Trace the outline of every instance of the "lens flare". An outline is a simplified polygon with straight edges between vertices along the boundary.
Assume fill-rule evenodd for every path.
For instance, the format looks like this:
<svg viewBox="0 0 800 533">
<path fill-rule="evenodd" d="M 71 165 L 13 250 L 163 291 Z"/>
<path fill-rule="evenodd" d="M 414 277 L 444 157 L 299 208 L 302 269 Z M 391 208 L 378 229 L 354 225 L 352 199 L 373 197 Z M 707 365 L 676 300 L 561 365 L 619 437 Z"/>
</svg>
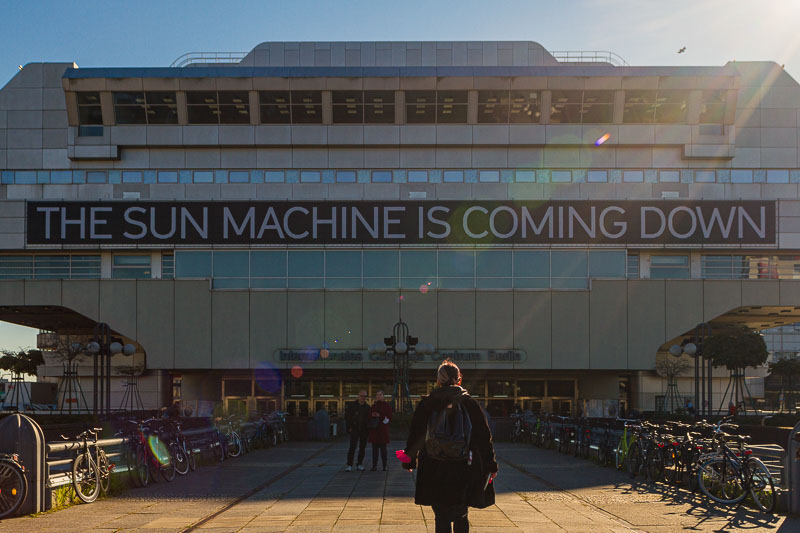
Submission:
<svg viewBox="0 0 800 533">
<path fill-rule="evenodd" d="M 303 373 L 303 368 L 298 365 L 296 365 L 291 368 L 291 375 L 296 379 L 298 379 L 302 377 Z"/>
<path fill-rule="evenodd" d="M 329 358 L 329 350 L 325 348 L 321 350 L 320 351 L 320 358 L 325 359 Z M 294 368 L 300 368 L 295 366 L 292 370 L 293 376 L 294 374 Z M 302 369 L 300 369 L 301 374 L 302 376 Z M 295 376 L 298 377 L 300 376 Z"/>
<path fill-rule="evenodd" d="M 429 286 L 425 284 L 422 284 L 419 289 L 420 293 L 425 294 L 428 292 L 429 288 Z"/>
<path fill-rule="evenodd" d="M 148 445 L 153 455 L 161 465 L 165 465 L 169 464 L 170 458 L 170 454 L 165 443 L 156 436 L 152 435 L 148 437 Z"/>
<path fill-rule="evenodd" d="M 610 135 L 609 133 L 605 133 L 605 134 L 598 138 L 595 142 L 595 146 L 599 146 L 603 144 L 610 139 Z"/>
<path fill-rule="evenodd" d="M 258 363 L 254 372 L 256 384 L 262 391 L 268 394 L 279 394 L 281 391 L 282 379 L 279 371 L 275 366 L 268 362 L 264 361 Z"/>
</svg>

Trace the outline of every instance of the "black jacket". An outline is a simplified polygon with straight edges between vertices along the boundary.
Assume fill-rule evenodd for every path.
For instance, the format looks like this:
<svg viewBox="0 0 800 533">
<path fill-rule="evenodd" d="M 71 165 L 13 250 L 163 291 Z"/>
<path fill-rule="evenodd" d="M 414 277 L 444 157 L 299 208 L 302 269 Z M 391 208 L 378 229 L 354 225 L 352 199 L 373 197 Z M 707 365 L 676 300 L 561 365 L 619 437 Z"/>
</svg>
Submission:
<svg viewBox="0 0 800 533">
<path fill-rule="evenodd" d="M 419 505 L 445 505 L 466 504 L 472 507 L 483 508 L 493 505 L 495 500 L 493 483 L 483 490 L 488 474 L 497 471 L 497 464 L 491 434 L 486 417 L 477 402 L 470 397 L 465 390 L 458 386 L 438 387 L 420 402 L 413 416 L 409 435 L 405 450 L 412 460 L 412 467 L 418 466 L 415 495 L 415 503 Z M 472 453 L 472 465 L 465 461 L 440 461 L 428 457 L 425 450 L 425 443 L 428 421 L 433 410 L 442 408 L 458 399 L 466 410 L 472 424 L 470 439 L 470 449 Z"/>
<path fill-rule="evenodd" d="M 346 425 L 348 433 L 354 431 L 361 435 L 366 436 L 369 431 L 367 428 L 367 419 L 369 415 L 370 405 L 366 403 L 361 404 L 357 401 L 348 404 L 346 408 L 345 417 Z"/>
</svg>

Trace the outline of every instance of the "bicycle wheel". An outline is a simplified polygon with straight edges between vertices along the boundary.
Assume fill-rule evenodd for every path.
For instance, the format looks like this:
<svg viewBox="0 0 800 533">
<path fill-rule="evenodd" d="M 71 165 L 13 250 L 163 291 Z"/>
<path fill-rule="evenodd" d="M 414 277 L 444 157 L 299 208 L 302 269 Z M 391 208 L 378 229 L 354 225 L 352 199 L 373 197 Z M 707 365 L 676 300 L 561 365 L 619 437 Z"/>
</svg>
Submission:
<svg viewBox="0 0 800 533">
<path fill-rule="evenodd" d="M 171 460 L 174 465 L 176 473 L 180 475 L 184 475 L 188 474 L 189 470 L 189 462 L 183 449 L 176 443 L 171 448 Z"/>
<path fill-rule="evenodd" d="M 26 497 L 27 489 L 27 481 L 19 467 L 11 461 L 0 461 L 0 518 L 13 515 L 17 510 Z"/>
<path fill-rule="evenodd" d="M 658 448 L 652 444 L 652 448 L 648 454 L 647 461 L 647 473 L 648 477 L 653 483 L 661 480 L 664 473 L 664 467 L 663 450 Z"/>
<path fill-rule="evenodd" d="M 701 464 L 698 468 L 697 479 L 699 488 L 707 497 L 716 502 L 729 505 L 738 503 L 744 499 L 747 493 L 745 490 L 741 474 L 733 464 L 723 458 L 715 458 Z"/>
<path fill-rule="evenodd" d="M 664 452 L 663 459 L 663 478 L 666 483 L 670 484 L 675 483 L 678 478 L 679 460 L 678 453 L 673 446 Z"/>
<path fill-rule="evenodd" d="M 100 474 L 97 464 L 88 452 L 84 452 L 79 454 L 72 463 L 72 479 L 73 487 L 79 499 L 85 503 L 90 503 L 96 500 L 101 490 L 100 483 Z"/>
<path fill-rule="evenodd" d="M 628 473 L 631 477 L 635 477 L 639 472 L 642 465 L 642 460 L 643 460 L 641 448 L 638 442 L 636 442 L 630 447 L 626 461 L 626 468 Z"/>
<path fill-rule="evenodd" d="M 600 465 L 605 466 L 608 464 L 608 451 L 606 442 L 600 442 L 598 448 L 597 453 L 598 461 Z"/>
<path fill-rule="evenodd" d="M 225 447 L 222 435 L 218 435 L 215 440 L 211 445 L 213 449 L 215 457 L 221 462 L 225 459 Z"/>
<path fill-rule="evenodd" d="M 133 469 L 131 476 L 137 486 L 144 487 L 148 485 L 150 480 L 148 462 L 148 456 L 143 447 L 140 444 L 136 449 L 133 455 L 133 462 L 129 464 L 129 468 Z"/>
<path fill-rule="evenodd" d="M 170 482 L 174 480 L 176 475 L 176 466 L 171 455 L 167 459 L 165 464 L 160 464 L 159 471 L 164 480 Z"/>
<path fill-rule="evenodd" d="M 242 445 L 241 440 L 239 436 L 236 432 L 232 432 L 229 436 L 228 441 L 228 455 L 231 457 L 238 457 L 242 452 Z"/>
<path fill-rule="evenodd" d="M 110 483 L 112 467 L 107 455 L 102 449 L 98 449 L 98 462 L 97 460 L 101 490 L 104 495 L 108 494 L 110 489 Z"/>
<path fill-rule="evenodd" d="M 191 471 L 195 471 L 197 467 L 196 457 L 193 450 L 192 446 L 190 442 L 186 441 L 185 446 L 185 453 L 188 459 L 188 463 Z"/>
<path fill-rule="evenodd" d="M 756 504 L 763 512 L 770 513 L 774 511 L 777 499 L 776 497 L 773 478 L 765 464 L 758 459 L 753 458 L 748 461 L 746 467 L 746 471 L 750 494 L 753 500 Z"/>
</svg>

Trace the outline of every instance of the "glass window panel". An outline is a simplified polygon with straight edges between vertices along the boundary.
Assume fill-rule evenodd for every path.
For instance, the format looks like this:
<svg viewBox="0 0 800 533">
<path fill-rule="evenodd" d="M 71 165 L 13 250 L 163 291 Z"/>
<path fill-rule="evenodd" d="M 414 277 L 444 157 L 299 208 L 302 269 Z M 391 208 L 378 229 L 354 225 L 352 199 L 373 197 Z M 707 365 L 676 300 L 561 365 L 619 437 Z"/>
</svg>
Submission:
<svg viewBox="0 0 800 533">
<path fill-rule="evenodd" d="M 614 104 L 614 91 L 610 90 L 588 90 L 583 92 L 583 104 Z"/>
<path fill-rule="evenodd" d="M 209 105 L 218 103 L 216 91 L 187 91 L 185 94 L 188 105 Z"/>
<path fill-rule="evenodd" d="M 217 106 L 207 106 L 189 105 L 187 108 L 187 115 L 189 124 L 218 124 L 219 120 L 219 111 Z"/>
<path fill-rule="evenodd" d="M 610 278 L 626 278 L 626 269 L 627 253 L 624 251 L 589 251 L 589 277 Z"/>
<path fill-rule="evenodd" d="M 250 287 L 254 289 L 282 289 L 287 287 L 287 281 L 285 277 L 279 278 L 250 278 Z"/>
<path fill-rule="evenodd" d="M 195 171 L 193 174 L 193 179 L 195 183 L 213 183 L 214 179 L 214 175 L 212 171 Z"/>
<path fill-rule="evenodd" d="M 551 91 L 551 123 L 581 123 L 581 116 L 583 92 L 579 91 L 570 90 L 568 91 Z"/>
<path fill-rule="evenodd" d="M 249 277 L 249 259 L 247 251 L 215 251 L 213 254 L 213 277 Z"/>
<path fill-rule="evenodd" d="M 229 174 L 229 183 L 247 183 L 250 181 L 249 172 L 247 171 L 230 171 Z"/>
<path fill-rule="evenodd" d="M 479 171 L 479 182 L 500 182 L 500 171 Z"/>
<path fill-rule="evenodd" d="M 139 105 L 144 106 L 145 102 L 145 97 L 143 92 L 114 92 L 113 97 L 114 105 Z"/>
<path fill-rule="evenodd" d="M 766 178 L 767 183 L 789 183 L 789 170 L 768 170 Z"/>
<path fill-rule="evenodd" d="M 288 288 L 311 289 L 320 289 L 324 288 L 324 277 L 312 277 L 294 278 L 290 277 L 288 281 Z"/>
<path fill-rule="evenodd" d="M 248 105 L 224 105 L 220 107 L 220 124 L 249 124 L 250 122 Z"/>
<path fill-rule="evenodd" d="M 502 91 L 478 91 L 478 123 L 508 123 L 509 119 L 510 100 L 508 91 L 500 90 Z"/>
<path fill-rule="evenodd" d="M 150 268 L 116 267 L 112 271 L 112 278 L 119 279 L 145 279 L 151 277 L 151 273 Z"/>
<path fill-rule="evenodd" d="M 148 124 L 154 125 L 163 124 L 178 124 L 177 105 L 148 105 L 147 110 L 147 118 Z"/>
<path fill-rule="evenodd" d="M 325 258 L 325 268 L 327 277 L 356 277 L 360 279 L 361 275 L 361 251 L 327 251 Z"/>
<path fill-rule="evenodd" d="M 495 251 L 485 250 L 476 250 L 476 275 L 479 277 L 512 277 L 512 250 Z"/>
<path fill-rule="evenodd" d="M 290 277 L 320 277 L 324 276 L 324 252 L 320 251 L 288 251 L 288 272 Z"/>
<path fill-rule="evenodd" d="M 316 183 L 320 182 L 321 178 L 319 171 L 302 171 L 300 174 L 300 181 L 304 183 Z"/>
<path fill-rule="evenodd" d="M 400 288 L 404 289 L 431 290 L 437 288 L 437 277 L 402 277 L 400 280 Z"/>
<path fill-rule="evenodd" d="M 102 125 L 102 110 L 100 105 L 94 105 L 80 106 L 78 107 L 79 115 L 79 124 L 84 125 Z"/>
<path fill-rule="evenodd" d="M 600 104 L 584 103 L 581 111 L 582 117 L 581 119 L 582 123 L 591 124 L 605 124 L 613 122 L 613 113 L 614 107 L 610 104 Z"/>
<path fill-rule="evenodd" d="M 358 289 L 362 286 L 360 277 L 327 277 L 325 280 L 325 287 L 335 289 Z"/>
<path fill-rule="evenodd" d="M 474 270 L 475 256 L 473 251 L 442 251 L 439 251 L 439 277 L 470 277 L 474 276 Z"/>
<path fill-rule="evenodd" d="M 687 255 L 652 255 L 651 258 L 651 266 L 688 266 L 689 259 Z"/>
<path fill-rule="evenodd" d="M 217 289 L 245 289 L 249 288 L 249 280 L 246 278 L 212 278 L 212 288 Z"/>
<path fill-rule="evenodd" d="M 322 104 L 322 91 L 300 91 L 291 91 L 291 103 L 300 105 L 311 104 Z"/>
<path fill-rule="evenodd" d="M 363 287 L 366 289 L 394 289 L 399 288 L 399 280 L 397 277 L 389 278 L 367 278 L 365 277 L 363 281 Z"/>
<path fill-rule="evenodd" d="M 650 277 L 654 279 L 687 279 L 689 276 L 689 260 L 688 255 L 652 255 L 651 260 Z"/>
<path fill-rule="evenodd" d="M 374 277 L 397 278 L 399 274 L 398 251 L 363 251 L 363 274 L 365 278 L 370 277 Z"/>
<path fill-rule="evenodd" d="M 640 277 L 639 270 L 640 259 L 638 254 L 629 254 L 627 257 L 627 277 L 633 279 L 637 279 Z"/>
<path fill-rule="evenodd" d="M 607 175 L 607 171 L 603 170 L 588 170 L 587 181 L 590 182 L 607 182 L 608 180 Z"/>
<path fill-rule="evenodd" d="M 436 251 L 401 251 L 401 273 L 402 277 L 416 277 L 425 278 L 430 277 L 435 278 L 437 274 L 437 256 Z"/>
<path fill-rule="evenodd" d="M 291 91 L 292 115 L 292 122 L 297 123 L 322 123 L 322 112 L 321 99 L 322 101 L 321 91 Z"/>
<path fill-rule="evenodd" d="M 392 171 L 372 171 L 372 181 L 380 183 L 388 183 L 392 182 Z"/>
<path fill-rule="evenodd" d="M 115 105 L 114 112 L 115 110 L 115 122 L 122 125 L 129 124 L 146 124 L 147 120 L 146 115 L 146 110 L 144 104 L 139 105 Z"/>
<path fill-rule="evenodd" d="M 146 101 L 148 105 L 176 105 L 176 93 L 169 91 L 149 91 L 145 93 Z"/>
<path fill-rule="evenodd" d="M 176 171 L 159 171 L 158 174 L 158 179 L 157 177 L 159 183 L 177 183 L 178 179 L 178 175 Z"/>
<path fill-rule="evenodd" d="M 100 101 L 99 92 L 77 92 L 77 101 L 78 105 L 100 105 Z"/>
<path fill-rule="evenodd" d="M 547 385 L 547 395 L 551 397 L 571 397 L 575 395 L 574 381 L 570 380 L 548 380 Z"/>
<path fill-rule="evenodd" d="M 554 170 L 551 174 L 551 182 L 571 182 L 571 171 Z"/>
<path fill-rule="evenodd" d="M 364 123 L 395 123 L 395 107 L 393 103 L 389 104 L 364 104 Z"/>
<path fill-rule="evenodd" d="M 679 171 L 661 171 L 659 174 L 659 178 L 661 182 L 667 182 L 676 183 L 680 181 L 680 175 Z"/>
<path fill-rule="evenodd" d="M 174 278 L 174 255 L 170 254 L 162 254 L 162 278 L 168 279 Z"/>
<path fill-rule="evenodd" d="M 715 171 L 711 170 L 695 170 L 695 182 L 704 182 L 711 183 L 715 182 Z"/>
<path fill-rule="evenodd" d="M 436 91 L 405 91 L 406 107 L 406 123 L 436 123 Z"/>
<path fill-rule="evenodd" d="M 181 278 L 210 278 L 212 273 L 212 259 L 211 252 L 201 251 L 175 251 L 176 271 L 176 277 Z"/>
<path fill-rule="evenodd" d="M 132 266 L 149 266 L 152 258 L 148 255 L 115 255 L 113 258 L 113 265 L 115 266 L 119 265 Z"/>
<path fill-rule="evenodd" d="M 511 277 L 500 278 L 492 277 L 480 277 L 475 280 L 476 289 L 510 289 L 513 285 L 513 281 Z"/>
<path fill-rule="evenodd" d="M 362 91 L 332 91 L 332 104 L 359 104 L 363 103 L 363 95 Z"/>
<path fill-rule="evenodd" d="M 356 182 L 356 175 L 355 171 L 336 171 L 336 181 L 343 183 L 352 183 Z"/>
<path fill-rule="evenodd" d="M 260 108 L 261 124 L 287 124 L 291 123 L 291 114 L 289 105 L 262 105 Z"/>
<path fill-rule="evenodd" d="M 141 171 L 122 171 L 122 183 L 142 183 L 143 176 Z"/>
<path fill-rule="evenodd" d="M 428 172 L 424 170 L 409 170 L 407 176 L 407 181 L 410 183 L 420 183 L 428 181 Z"/>
<path fill-rule="evenodd" d="M 513 252 L 514 268 L 514 278 L 529 277 L 538 277 L 549 278 L 550 274 L 550 252 L 546 251 L 525 251 L 517 250 Z"/>
<path fill-rule="evenodd" d="M 511 397 L 515 396 L 514 385 L 513 380 L 488 380 L 488 394 L 492 397 Z"/>
<path fill-rule="evenodd" d="M 314 395 L 318 397 L 326 396 L 331 397 L 338 397 L 340 394 L 340 381 L 332 381 L 314 380 L 313 386 L 314 390 Z"/>
<path fill-rule="evenodd" d="M 447 170 L 443 172 L 444 178 L 444 182 L 463 182 L 464 178 L 463 171 Z"/>
<path fill-rule="evenodd" d="M 260 104 L 290 104 L 290 95 L 289 91 L 260 91 L 259 94 L 259 100 Z"/>
<path fill-rule="evenodd" d="M 752 170 L 731 170 L 731 183 L 753 183 L 753 174 Z"/>
<path fill-rule="evenodd" d="M 284 182 L 284 171 L 265 171 L 265 182 L 267 183 Z"/>
<path fill-rule="evenodd" d="M 250 251 L 250 267 L 251 277 L 285 277 L 287 270 L 287 252 L 283 251 Z"/>
<path fill-rule="evenodd" d="M 249 94 L 245 91 L 221 91 L 218 93 L 219 103 L 223 105 L 233 105 L 237 106 L 249 104 Z"/>
<path fill-rule="evenodd" d="M 471 289 L 475 287 L 475 277 L 448 277 L 448 278 L 439 278 L 439 287 L 446 289 Z"/>
<path fill-rule="evenodd" d="M 551 251 L 551 273 L 553 278 L 571 277 L 586 278 L 588 273 L 588 260 L 586 251 Z"/>
<path fill-rule="evenodd" d="M 106 172 L 102 171 L 87 171 L 87 183 L 106 183 L 107 179 Z"/>
<path fill-rule="evenodd" d="M 623 182 L 644 182 L 644 172 L 640 170 L 632 170 L 630 171 L 623 171 Z"/>
<path fill-rule="evenodd" d="M 699 119 L 700 124 L 723 124 L 727 97 L 726 91 L 722 90 L 703 90 L 701 98 L 701 111 Z"/>
<path fill-rule="evenodd" d="M 517 170 L 516 173 L 515 178 L 517 182 L 535 182 L 535 171 L 531 170 Z"/>
<path fill-rule="evenodd" d="M 363 123 L 363 95 L 361 91 L 332 91 L 333 115 L 333 123 Z"/>
<path fill-rule="evenodd" d="M 541 113 L 540 106 L 540 96 L 539 92 L 526 90 L 519 90 L 510 92 L 510 106 L 509 123 L 539 123 Z"/>
<path fill-rule="evenodd" d="M 363 95 L 365 104 L 377 104 L 375 105 L 387 104 L 394 105 L 395 101 L 395 96 L 394 91 L 364 91 Z"/>
</svg>

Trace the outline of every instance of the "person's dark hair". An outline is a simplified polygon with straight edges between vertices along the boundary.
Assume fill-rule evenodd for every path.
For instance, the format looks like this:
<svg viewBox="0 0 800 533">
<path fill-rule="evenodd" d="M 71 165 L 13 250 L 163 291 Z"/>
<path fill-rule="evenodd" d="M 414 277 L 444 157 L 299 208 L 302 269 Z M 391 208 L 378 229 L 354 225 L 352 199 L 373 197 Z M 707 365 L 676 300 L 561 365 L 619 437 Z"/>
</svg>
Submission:
<svg viewBox="0 0 800 533">
<path fill-rule="evenodd" d="M 461 373 L 459 367 L 449 359 L 445 359 L 438 368 L 437 375 L 437 381 L 444 386 L 457 385 L 461 378 Z"/>
</svg>

